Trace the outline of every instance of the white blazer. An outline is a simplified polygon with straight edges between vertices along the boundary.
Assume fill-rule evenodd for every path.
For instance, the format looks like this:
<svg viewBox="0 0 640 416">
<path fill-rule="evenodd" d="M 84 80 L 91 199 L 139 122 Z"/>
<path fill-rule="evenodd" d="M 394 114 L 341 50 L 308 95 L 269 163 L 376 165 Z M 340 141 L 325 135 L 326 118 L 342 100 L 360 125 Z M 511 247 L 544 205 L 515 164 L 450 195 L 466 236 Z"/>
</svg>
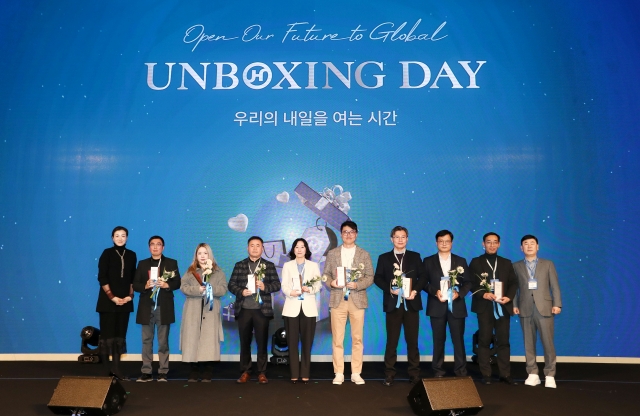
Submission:
<svg viewBox="0 0 640 416">
<path fill-rule="evenodd" d="M 315 294 L 321 290 L 321 281 L 315 282 L 310 289 L 310 293 L 304 293 L 304 300 L 299 300 L 297 296 L 291 296 L 291 292 L 295 289 L 300 289 L 300 281 L 296 260 L 292 260 L 283 264 L 282 275 L 281 290 L 285 297 L 285 302 L 283 308 L 282 315 L 288 317 L 297 317 L 302 309 L 307 317 L 317 317 L 318 313 Z M 303 278 L 303 282 L 309 281 L 316 277 L 321 277 L 318 264 L 309 260 L 305 260 L 305 265 Z"/>
</svg>

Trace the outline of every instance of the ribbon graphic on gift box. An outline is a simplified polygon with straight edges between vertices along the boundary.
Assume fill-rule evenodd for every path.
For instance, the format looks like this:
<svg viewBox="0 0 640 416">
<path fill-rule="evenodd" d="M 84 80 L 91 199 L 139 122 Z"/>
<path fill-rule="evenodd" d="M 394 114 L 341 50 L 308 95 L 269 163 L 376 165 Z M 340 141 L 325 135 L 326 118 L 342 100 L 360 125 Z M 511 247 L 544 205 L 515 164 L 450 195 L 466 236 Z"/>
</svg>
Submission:
<svg viewBox="0 0 640 416">
<path fill-rule="evenodd" d="M 345 212 L 350 209 L 348 201 L 352 198 L 350 192 L 343 192 L 343 188 L 338 184 L 330 189 L 326 188 L 320 193 L 301 181 L 295 189 L 295 193 L 303 204 L 335 229 L 340 229 L 341 224 L 345 221 L 349 220 L 349 216 Z M 339 207 L 342 207 L 342 211 Z"/>
<path fill-rule="evenodd" d="M 327 200 L 341 211 L 347 214 L 350 209 L 350 206 L 348 202 L 352 199 L 350 192 L 344 191 L 342 186 L 338 185 L 334 185 L 332 188 L 325 187 L 321 193 L 318 193 L 323 197 L 327 199 Z"/>
</svg>

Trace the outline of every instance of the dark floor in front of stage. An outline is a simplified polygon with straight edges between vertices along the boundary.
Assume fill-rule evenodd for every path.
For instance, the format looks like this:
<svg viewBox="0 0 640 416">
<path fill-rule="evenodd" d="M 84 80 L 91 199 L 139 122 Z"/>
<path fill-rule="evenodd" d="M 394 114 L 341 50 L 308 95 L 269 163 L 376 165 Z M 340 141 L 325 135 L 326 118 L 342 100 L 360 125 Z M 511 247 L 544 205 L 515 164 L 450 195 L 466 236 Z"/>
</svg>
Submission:
<svg viewBox="0 0 640 416">
<path fill-rule="evenodd" d="M 237 363 L 223 362 L 216 363 L 213 383 L 187 383 L 188 368 L 183 363 L 171 363 L 168 383 L 151 382 L 147 383 L 125 382 L 121 383 L 130 396 L 119 415 L 152 415 L 156 416 L 192 414 L 249 415 L 344 415 L 409 415 L 413 413 L 406 400 L 411 387 L 406 378 L 406 363 L 399 363 L 396 383 L 389 388 L 381 384 L 384 365 L 379 362 L 365 362 L 362 375 L 366 382 L 365 386 L 357 386 L 348 381 L 340 386 L 332 385 L 332 367 L 330 363 L 312 363 L 313 381 L 307 385 L 289 383 L 288 367 L 270 365 L 268 373 L 270 381 L 269 385 L 258 385 L 255 379 L 245 385 L 237 385 L 234 380 L 239 376 Z M 557 389 L 523 386 L 522 382 L 526 375 L 523 363 L 513 363 L 512 376 L 522 384 L 514 386 L 496 382 L 491 385 L 475 384 L 484 406 L 481 415 L 640 415 L 640 365 L 610 364 L 558 364 Z M 72 362 L 0 362 L 0 415 L 51 415 L 47 405 L 61 376 L 101 376 L 102 366 Z M 140 363 L 124 362 L 124 369 L 132 376 L 138 376 Z M 469 362 L 469 376 L 479 378 L 477 366 Z M 430 363 L 423 363 L 423 377 L 431 377 Z"/>
</svg>

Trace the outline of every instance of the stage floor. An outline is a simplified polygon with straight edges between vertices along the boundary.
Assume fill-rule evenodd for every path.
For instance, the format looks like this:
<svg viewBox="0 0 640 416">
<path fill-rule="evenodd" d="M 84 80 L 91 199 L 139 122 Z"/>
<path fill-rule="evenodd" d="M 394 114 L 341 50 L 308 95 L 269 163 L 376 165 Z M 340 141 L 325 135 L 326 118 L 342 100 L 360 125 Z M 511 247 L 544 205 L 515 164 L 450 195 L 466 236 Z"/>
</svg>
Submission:
<svg viewBox="0 0 640 416">
<path fill-rule="evenodd" d="M 367 383 L 358 387 L 349 381 L 338 387 L 332 384 L 332 367 L 330 363 L 312 363 L 312 382 L 307 385 L 289 383 L 288 367 L 271 365 L 267 374 L 270 380 L 269 385 L 258 385 L 255 379 L 244 385 L 235 384 L 235 380 L 239 375 L 237 363 L 225 362 L 216 363 L 213 383 L 186 383 L 188 369 L 183 363 L 170 363 L 169 381 L 165 383 L 151 382 L 146 383 L 126 382 L 121 383 L 130 396 L 119 415 L 182 415 L 186 414 L 255 415 L 349 415 L 413 415 L 406 398 L 411 388 L 406 375 L 406 363 L 398 363 L 399 372 L 394 386 L 386 387 L 381 384 L 384 365 L 379 362 L 365 362 L 362 375 Z M 475 382 L 476 386 L 484 405 L 481 415 L 640 415 L 640 364 L 558 364 L 557 389 L 524 386 L 522 382 L 526 376 L 524 363 L 512 363 L 512 377 L 522 384 L 514 386 L 496 382 L 488 386 Z M 0 415 L 51 415 L 47 405 L 61 376 L 101 376 L 102 366 L 72 362 L 0 362 Z M 138 377 L 140 363 L 124 362 L 124 368 L 130 376 Z M 469 375 L 477 379 L 479 375 L 477 366 L 469 362 Z M 423 377 L 431 377 L 430 363 L 422 363 Z"/>
</svg>

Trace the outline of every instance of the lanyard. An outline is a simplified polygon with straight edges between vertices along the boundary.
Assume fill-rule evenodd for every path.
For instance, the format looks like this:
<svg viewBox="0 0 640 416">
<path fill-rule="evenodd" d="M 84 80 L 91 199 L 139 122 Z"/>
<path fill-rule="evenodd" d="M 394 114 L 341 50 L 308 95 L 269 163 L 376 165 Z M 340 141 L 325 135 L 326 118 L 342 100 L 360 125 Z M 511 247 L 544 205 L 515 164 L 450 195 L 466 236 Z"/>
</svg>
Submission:
<svg viewBox="0 0 640 416">
<path fill-rule="evenodd" d="M 528 262 L 525 258 L 525 263 L 529 272 L 530 279 L 534 279 L 535 273 L 535 272 L 537 265 L 538 260 L 537 257 L 534 261 L 530 262 Z M 531 264 L 532 266 L 529 265 Z"/>
<path fill-rule="evenodd" d="M 250 266 L 250 261 L 248 264 L 248 268 L 250 272 L 250 274 L 254 274 L 255 272 L 258 268 L 260 266 L 261 258 L 257 261 L 256 267 L 252 273 Z"/>
<path fill-rule="evenodd" d="M 161 270 L 160 268 L 162 257 L 160 257 L 160 259 L 158 261 L 158 266 L 157 264 L 158 272 L 160 275 Z M 157 276 L 159 277 L 161 276 Z"/>
<path fill-rule="evenodd" d="M 403 261 L 406 255 L 406 250 L 405 253 L 399 253 L 402 254 L 402 260 L 399 260 L 397 255 L 394 250 L 394 256 L 398 262 L 399 263 L 400 271 L 403 271 Z"/>
<path fill-rule="evenodd" d="M 301 271 L 299 269 L 299 273 L 300 285 L 302 286 L 303 281 L 304 277 L 304 274 L 306 266 L 306 260 Z M 296 265 L 297 266 L 298 266 L 297 262 Z"/>
<path fill-rule="evenodd" d="M 493 280 L 496 280 L 497 262 L 497 259 L 496 257 L 495 266 L 496 267 L 492 267 L 487 258 L 486 261 L 487 263 L 491 269 L 493 273 Z"/>
</svg>

